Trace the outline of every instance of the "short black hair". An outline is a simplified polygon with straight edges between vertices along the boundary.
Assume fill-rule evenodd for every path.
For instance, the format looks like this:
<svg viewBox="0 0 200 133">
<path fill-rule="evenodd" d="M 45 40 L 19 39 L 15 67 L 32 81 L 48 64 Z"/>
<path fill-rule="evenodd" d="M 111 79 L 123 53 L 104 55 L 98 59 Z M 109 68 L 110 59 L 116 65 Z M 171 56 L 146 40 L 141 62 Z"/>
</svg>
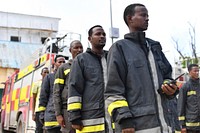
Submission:
<svg viewBox="0 0 200 133">
<path fill-rule="evenodd" d="M 55 59 L 54 57 L 54 62 L 56 62 L 58 58 L 62 57 L 65 58 L 63 55 L 56 55 Z"/>
<path fill-rule="evenodd" d="M 196 64 L 190 64 L 188 67 L 188 71 L 190 72 L 191 71 L 193 67 L 200 67 Z"/>
<path fill-rule="evenodd" d="M 46 68 L 48 71 L 48 67 L 43 67 L 45 68 L 42 68 L 41 73 L 41 75 Z"/>
<path fill-rule="evenodd" d="M 138 6 L 142 6 L 146 7 L 144 5 L 139 3 L 134 3 L 136 4 L 131 4 L 126 7 L 124 11 L 123 17 L 126 24 L 128 27 L 127 16 L 133 16 L 135 13 L 135 7 Z"/>
<path fill-rule="evenodd" d="M 72 48 L 74 44 L 74 43 L 78 43 L 83 44 L 78 40 L 73 40 L 70 44 L 70 48 Z"/>
<path fill-rule="evenodd" d="M 100 25 L 96 25 L 92 27 L 91 27 L 88 32 L 88 36 L 91 36 L 93 32 L 92 30 L 97 27 L 104 28 Z"/>
</svg>

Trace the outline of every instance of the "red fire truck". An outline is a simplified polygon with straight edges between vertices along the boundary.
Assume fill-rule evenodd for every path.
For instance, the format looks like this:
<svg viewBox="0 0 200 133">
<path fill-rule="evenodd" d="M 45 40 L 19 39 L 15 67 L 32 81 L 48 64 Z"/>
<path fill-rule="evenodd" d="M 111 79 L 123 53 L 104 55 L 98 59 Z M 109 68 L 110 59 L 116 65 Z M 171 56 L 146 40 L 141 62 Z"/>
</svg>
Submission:
<svg viewBox="0 0 200 133">
<path fill-rule="evenodd" d="M 37 59 L 32 63 L 21 71 L 17 71 L 10 76 L 6 81 L 2 99 L 1 118 L 0 120 L 1 132 L 8 131 L 14 131 L 18 133 L 33 133 L 35 129 L 35 122 L 33 121 L 31 116 L 32 112 L 32 95 L 31 91 L 32 85 L 36 82 L 41 79 L 41 75 L 40 75 L 42 67 L 49 67 L 54 58 L 55 54 L 51 54 L 47 53 Z"/>
<path fill-rule="evenodd" d="M 33 103 L 31 89 L 34 84 L 35 83 L 39 80 L 41 80 L 41 71 L 43 67 L 48 67 L 49 69 L 51 65 L 57 52 L 62 50 L 66 46 L 59 48 L 57 47 L 58 42 L 66 37 L 66 34 L 65 36 L 58 40 L 54 42 L 50 42 L 53 40 L 51 38 L 47 38 L 47 44 L 49 45 L 44 46 L 43 50 L 44 54 L 38 57 L 31 63 L 27 66 L 19 71 L 15 71 L 5 82 L 4 93 L 3 91 L 2 97 L 2 101 L 0 119 L 0 133 L 14 132 L 21 133 L 34 133 L 35 131 L 35 123 L 32 119 L 32 101 Z"/>
</svg>

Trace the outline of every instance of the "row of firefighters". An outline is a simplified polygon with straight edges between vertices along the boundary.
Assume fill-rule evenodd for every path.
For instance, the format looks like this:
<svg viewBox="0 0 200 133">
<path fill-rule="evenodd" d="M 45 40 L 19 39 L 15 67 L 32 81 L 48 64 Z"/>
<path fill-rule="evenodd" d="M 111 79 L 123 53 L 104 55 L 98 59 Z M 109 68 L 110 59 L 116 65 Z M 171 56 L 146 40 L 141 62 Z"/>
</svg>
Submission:
<svg viewBox="0 0 200 133">
<path fill-rule="evenodd" d="M 66 62 L 64 56 L 60 55 L 56 55 L 54 62 L 54 71 L 49 74 L 48 68 L 43 68 L 41 72 L 43 77 L 41 81 L 35 84 L 32 91 L 34 100 L 37 104 L 33 104 L 35 108 L 32 119 L 36 121 L 36 131 L 42 130 L 43 125 L 48 133 L 63 132 L 90 133 L 103 133 L 107 132 L 112 133 L 130 132 L 147 133 L 165 133 L 180 132 L 182 127 L 179 124 L 179 120 L 185 123 L 185 116 L 178 117 L 177 108 L 177 95 L 179 91 L 178 89 L 173 93 L 169 92 L 169 94 L 160 90 L 152 91 L 147 88 L 156 88 L 156 86 L 152 87 L 155 82 L 150 80 L 146 80 L 147 78 L 152 79 L 148 75 L 154 76 L 153 69 L 151 74 L 143 75 L 140 76 L 139 73 L 146 73 L 148 68 L 145 68 L 144 64 L 138 60 L 134 60 L 134 65 L 129 64 L 129 67 L 136 67 L 138 71 L 129 71 L 122 69 L 124 65 L 118 62 L 120 59 L 122 63 L 127 64 L 120 56 L 116 56 L 114 51 L 112 51 L 113 55 L 109 55 L 109 60 L 113 60 L 112 63 L 120 65 L 113 68 L 109 68 L 106 60 L 108 52 L 103 50 L 106 41 L 101 36 L 100 42 L 98 41 L 99 47 L 95 46 L 94 40 L 91 39 L 92 49 L 88 48 L 83 54 L 83 48 L 80 41 L 73 41 L 70 45 L 70 49 L 73 59 Z M 160 60 L 159 69 L 154 64 L 154 68 L 163 70 L 157 75 L 165 73 L 166 78 L 170 79 L 171 75 L 170 71 L 171 66 L 164 56 L 165 55 L 160 55 L 160 44 L 155 42 L 152 40 L 147 40 L 152 50 L 152 57 L 155 53 L 158 54 L 155 61 Z M 184 126 L 188 126 L 192 129 L 200 128 L 199 122 L 187 121 Z M 93 32 L 96 32 L 105 37 L 105 34 L 102 28 L 98 26 L 93 28 Z M 113 46 L 116 51 L 121 48 L 123 43 L 130 43 L 130 40 L 126 40 L 117 43 L 121 46 L 117 47 Z M 111 73 L 114 75 L 108 75 L 107 72 L 120 69 L 125 70 L 118 73 Z M 188 94 L 194 101 L 195 92 L 191 90 Z M 162 85 L 169 87 L 171 86 L 175 87 L 175 84 L 172 85 L 164 81 Z M 142 82 L 141 77 L 146 81 L 142 86 L 137 86 L 137 83 Z M 149 62 L 150 67 L 153 67 L 151 62 Z M 107 81 L 112 77 L 112 82 Z M 128 86 L 122 86 L 124 82 Z M 160 81 L 159 76 L 157 76 L 157 80 Z M 107 89 L 110 85 L 112 88 Z M 134 33 L 138 35 L 142 33 Z M 138 74 L 138 78 L 134 76 Z M 159 83 L 157 87 L 161 86 Z M 117 52 L 121 55 L 120 51 Z M 131 79 L 130 81 L 125 79 Z M 126 91 L 122 88 L 126 88 Z"/>
</svg>

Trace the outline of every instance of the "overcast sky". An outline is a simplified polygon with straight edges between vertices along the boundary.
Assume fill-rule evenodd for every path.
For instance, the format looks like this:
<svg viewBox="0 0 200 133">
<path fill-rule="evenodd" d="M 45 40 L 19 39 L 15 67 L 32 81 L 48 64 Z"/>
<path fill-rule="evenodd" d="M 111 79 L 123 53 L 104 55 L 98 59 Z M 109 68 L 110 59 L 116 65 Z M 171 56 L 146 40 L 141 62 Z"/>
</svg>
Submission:
<svg viewBox="0 0 200 133">
<path fill-rule="evenodd" d="M 123 12 L 126 6 L 134 2 L 145 4 L 149 12 L 149 27 L 146 32 L 147 36 L 153 39 L 161 42 L 164 51 L 168 59 L 173 63 L 174 59 L 178 59 L 178 54 L 174 48 L 174 43 L 171 38 L 173 38 L 178 41 L 180 45 L 180 49 L 184 51 L 183 53 L 187 55 L 191 53 L 191 51 L 189 48 L 189 43 L 190 39 L 189 32 L 190 25 L 188 23 L 192 24 L 196 29 L 196 44 L 200 43 L 199 37 L 200 35 L 200 15 L 198 14 L 200 11 L 198 0 L 145 0 L 112 0 L 112 13 L 113 27 L 119 28 L 120 35 L 119 39 L 123 38 L 123 35 L 127 33 L 128 29 L 123 20 Z M 85 49 L 88 45 L 87 36 L 87 32 L 90 27 L 94 25 L 98 24 L 103 26 L 107 34 L 107 43 L 105 49 L 109 49 L 111 45 L 111 40 L 109 37 L 109 29 L 111 24 L 110 17 L 110 0 L 0 0 L 0 11 L 20 13 L 26 14 L 46 16 L 53 17 L 61 18 L 59 25 L 59 31 L 65 33 L 69 32 L 73 32 L 81 34 L 82 41 Z M 200 44 L 197 47 L 197 53 L 200 53 Z"/>
</svg>

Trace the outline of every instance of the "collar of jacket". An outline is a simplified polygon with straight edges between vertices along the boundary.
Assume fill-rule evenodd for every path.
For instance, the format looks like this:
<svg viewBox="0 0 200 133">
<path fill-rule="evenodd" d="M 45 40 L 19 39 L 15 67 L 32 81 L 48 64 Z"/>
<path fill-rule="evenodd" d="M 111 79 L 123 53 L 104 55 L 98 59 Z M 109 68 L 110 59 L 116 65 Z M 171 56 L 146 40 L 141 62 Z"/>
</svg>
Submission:
<svg viewBox="0 0 200 133">
<path fill-rule="evenodd" d="M 73 61 L 73 59 L 71 59 L 66 63 L 69 63 L 71 65 Z"/>
<path fill-rule="evenodd" d="M 103 54 L 101 56 L 92 51 L 91 48 L 87 48 L 86 52 L 91 54 L 99 58 L 104 57 L 102 56 L 106 57 L 107 53 L 107 51 L 103 50 Z"/>
<path fill-rule="evenodd" d="M 125 40 L 126 39 L 129 39 L 137 42 L 141 45 L 146 45 L 146 41 L 145 32 L 139 31 L 137 32 L 132 32 L 124 35 Z"/>
<path fill-rule="evenodd" d="M 193 85 L 199 85 L 200 83 L 199 77 L 198 79 L 194 79 L 190 77 L 190 79 L 189 79 Z"/>
</svg>

